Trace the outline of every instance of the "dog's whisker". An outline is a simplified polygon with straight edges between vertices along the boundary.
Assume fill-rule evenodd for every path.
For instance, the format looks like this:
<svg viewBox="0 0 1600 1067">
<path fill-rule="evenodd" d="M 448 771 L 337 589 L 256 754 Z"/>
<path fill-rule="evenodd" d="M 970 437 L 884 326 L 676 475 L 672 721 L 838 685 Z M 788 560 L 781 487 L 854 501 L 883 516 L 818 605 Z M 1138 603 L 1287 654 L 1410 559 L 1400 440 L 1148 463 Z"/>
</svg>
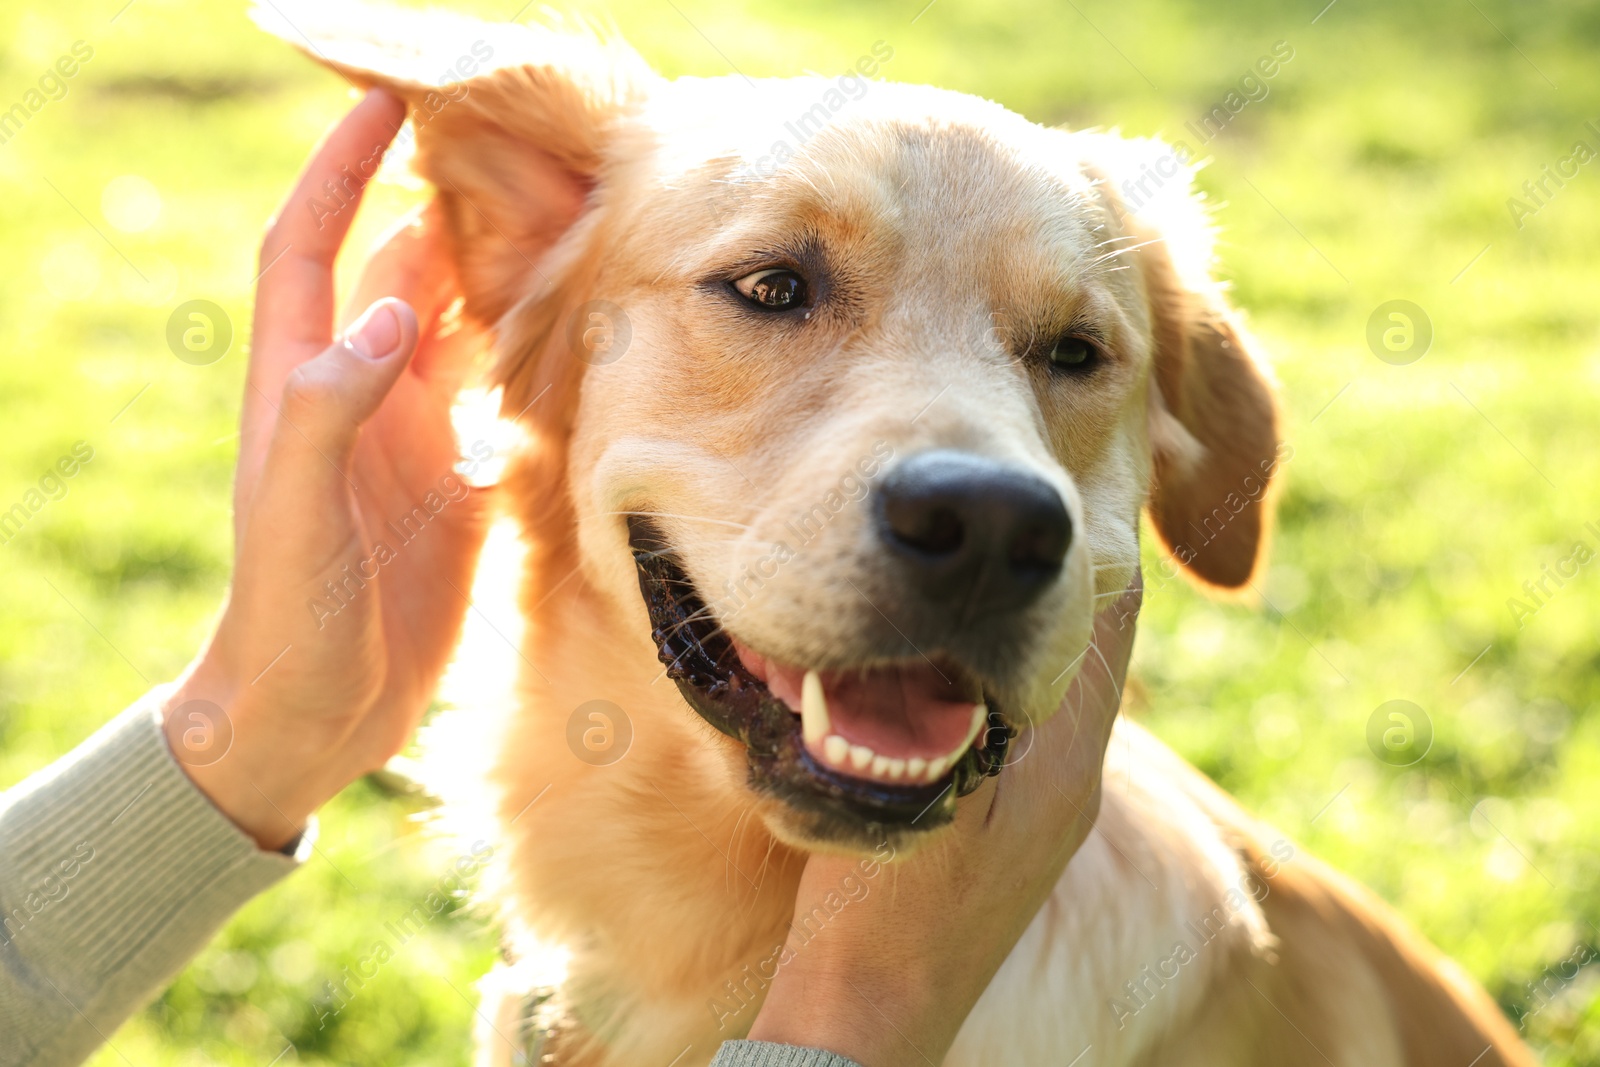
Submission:
<svg viewBox="0 0 1600 1067">
<path fill-rule="evenodd" d="M 1111 244 L 1122 241 L 1137 240 L 1139 235 L 1133 234 L 1126 234 L 1108 238 L 1091 246 L 1091 250 L 1097 250 Z"/>
<path fill-rule="evenodd" d="M 669 640 L 674 637 L 692 624 L 704 618 L 714 617 L 712 609 L 709 605 L 694 611 L 674 625 L 664 636 L 664 640 Z M 719 626 L 706 636 L 712 636 L 723 629 Z"/>
<path fill-rule="evenodd" d="M 764 546 L 775 547 L 783 544 L 785 542 L 760 539 L 740 538 L 728 538 L 724 539 L 707 539 L 697 542 L 703 544 Z"/>
<path fill-rule="evenodd" d="M 736 819 L 726 855 L 725 885 L 729 892 L 734 893 L 735 889 L 731 874 L 736 870 L 743 877 L 743 871 L 739 869 L 734 858 L 738 852 L 738 843 L 747 817 L 753 810 L 754 805 L 748 805 L 741 811 Z"/>
<path fill-rule="evenodd" d="M 705 636 L 707 639 L 715 637 L 726 633 L 726 629 L 723 625 L 718 625 L 708 632 Z"/>
<path fill-rule="evenodd" d="M 619 516 L 628 516 L 677 519 L 682 521 L 701 522 L 730 526 L 739 529 L 751 529 L 749 525 L 735 521 L 703 516 L 698 516 L 655 511 L 622 510 L 603 513 L 608 515 Z"/>
<path fill-rule="evenodd" d="M 1120 706 L 1122 698 L 1122 686 L 1117 680 L 1115 674 L 1099 648 L 1097 642 L 1091 642 L 1089 648 L 1093 651 L 1103 667 L 1117 697 L 1117 702 Z"/>
<path fill-rule="evenodd" d="M 685 626 L 704 618 L 713 617 L 713 608 L 709 605 L 704 605 L 692 612 L 674 625 L 670 633 L 674 634 Z"/>
<path fill-rule="evenodd" d="M 1106 252 L 1088 261 L 1086 267 L 1093 268 L 1127 254 L 1160 242 L 1160 239 L 1153 239 Z"/>
<path fill-rule="evenodd" d="M 1161 238 L 1154 238 L 1137 243 L 1112 249 L 1099 255 L 1090 261 L 1091 264 L 1126 254 L 1148 246 L 1160 243 Z"/>
<path fill-rule="evenodd" d="M 756 881 L 758 890 L 764 883 L 765 875 L 770 865 L 771 857 L 777 843 L 776 837 L 769 835 L 767 848 L 763 856 L 763 860 L 757 873 Z"/>
</svg>

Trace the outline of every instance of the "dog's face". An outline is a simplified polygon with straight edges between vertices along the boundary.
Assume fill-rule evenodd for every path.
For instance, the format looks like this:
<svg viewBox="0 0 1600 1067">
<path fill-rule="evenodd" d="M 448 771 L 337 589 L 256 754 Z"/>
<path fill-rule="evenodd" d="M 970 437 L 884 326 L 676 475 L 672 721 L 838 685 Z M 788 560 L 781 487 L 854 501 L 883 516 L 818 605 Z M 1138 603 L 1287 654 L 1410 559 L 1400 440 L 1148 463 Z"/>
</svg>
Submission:
<svg viewBox="0 0 1600 1067">
<path fill-rule="evenodd" d="M 717 746 L 730 782 L 757 795 L 767 825 L 792 844 L 862 846 L 947 823 L 957 797 L 1003 766 L 1011 737 L 1054 713 L 1086 652 L 1096 608 L 1122 592 L 1138 564 L 1137 520 L 1157 469 L 1156 526 L 1179 559 L 1214 584 L 1240 585 L 1253 567 L 1276 440 L 1269 394 L 1202 270 L 1205 252 L 1125 204 L 1126 141 L 1042 128 L 985 101 L 932 89 L 878 83 L 848 99 L 832 81 L 659 80 L 592 69 L 619 61 L 613 53 L 583 71 L 539 61 L 465 82 L 434 114 L 414 81 L 378 78 L 419 103 L 421 169 L 438 184 L 452 219 L 470 312 L 499 325 L 507 409 L 524 411 L 562 462 L 582 575 L 603 605 L 601 627 L 657 657 L 684 697 L 683 729 L 698 716 L 728 736 Z M 372 80 L 371 62 L 343 68 Z"/>
<path fill-rule="evenodd" d="M 648 606 L 664 662 L 696 712 L 739 741 L 726 755 L 748 765 L 753 787 L 783 800 L 772 816 L 790 835 L 852 836 L 890 820 L 910 825 L 945 792 L 961 793 L 1003 757 L 1008 725 L 1040 720 L 1055 710 L 1089 635 L 1098 573 L 1120 591 L 1136 560 L 1135 524 L 1145 485 L 1144 387 L 1149 328 L 1087 176 L 1071 165 L 1069 140 L 967 97 L 887 84 L 813 137 L 794 161 L 763 174 L 754 153 L 784 137 L 783 116 L 801 114 L 830 84 L 806 79 L 743 94 L 761 108 L 729 108 L 730 83 L 723 81 L 666 86 L 640 120 L 678 152 L 635 161 L 608 186 L 610 221 L 591 293 L 625 311 L 632 334 L 625 354 L 586 370 L 571 436 L 571 473 L 586 564 L 616 597 Z M 704 149 L 686 157 L 674 116 L 719 116 Z"/>
</svg>

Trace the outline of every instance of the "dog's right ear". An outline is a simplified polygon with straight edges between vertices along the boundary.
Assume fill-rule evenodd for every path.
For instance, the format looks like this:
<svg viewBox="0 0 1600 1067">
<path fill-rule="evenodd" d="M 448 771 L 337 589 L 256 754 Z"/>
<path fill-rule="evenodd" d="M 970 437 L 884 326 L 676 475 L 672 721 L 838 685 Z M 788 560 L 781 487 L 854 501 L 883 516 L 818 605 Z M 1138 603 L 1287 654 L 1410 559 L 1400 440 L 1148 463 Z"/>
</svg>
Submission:
<svg viewBox="0 0 1600 1067">
<path fill-rule="evenodd" d="M 384 89 L 407 103 L 416 136 L 415 170 L 437 189 L 469 317 L 515 335 L 517 352 L 502 350 L 498 377 L 506 388 L 506 405 L 514 411 L 532 399 L 531 366 L 556 316 L 564 271 L 548 253 L 595 202 L 607 137 L 618 116 L 637 105 L 656 76 L 631 48 L 584 28 L 570 30 L 486 22 L 442 10 L 421 11 L 336 0 L 272 0 L 251 12 L 258 25 L 293 44 L 358 87 Z M 512 330 L 504 320 L 514 313 L 519 321 Z"/>
</svg>

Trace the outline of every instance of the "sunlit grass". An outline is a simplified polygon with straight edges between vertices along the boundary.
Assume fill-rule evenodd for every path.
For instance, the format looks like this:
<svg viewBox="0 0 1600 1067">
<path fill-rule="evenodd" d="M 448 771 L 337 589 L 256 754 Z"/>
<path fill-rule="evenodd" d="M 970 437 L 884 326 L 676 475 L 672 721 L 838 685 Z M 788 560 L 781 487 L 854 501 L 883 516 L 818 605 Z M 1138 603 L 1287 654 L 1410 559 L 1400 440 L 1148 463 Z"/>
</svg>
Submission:
<svg viewBox="0 0 1600 1067">
<path fill-rule="evenodd" d="M 1295 56 L 1209 145 L 1200 184 L 1220 209 L 1222 270 L 1275 358 L 1294 447 L 1264 604 L 1218 606 L 1178 583 L 1153 582 L 1136 660 L 1135 714 L 1290 836 L 1377 889 L 1483 982 L 1541 1045 L 1551 1065 L 1600 1064 L 1594 969 L 1534 997 L 1528 986 L 1600 937 L 1600 722 L 1593 713 L 1600 674 L 1600 562 L 1583 569 L 1521 625 L 1508 602 L 1581 539 L 1600 552 L 1600 301 L 1600 162 L 1589 164 L 1518 229 L 1505 202 L 1583 139 L 1599 150 L 1600 84 L 1593 76 L 1600 17 L 1593 5 L 1362 3 L 1279 4 L 1152 0 L 993 4 L 962 0 L 898 3 L 623 2 L 582 6 L 611 20 L 667 73 L 764 75 L 842 70 L 882 40 L 895 49 L 884 75 L 993 97 L 1036 119 L 1180 137 L 1280 40 Z M 95 456 L 0 554 L 0 783 L 9 784 L 62 753 L 152 683 L 170 678 L 194 651 L 226 584 L 233 437 L 258 233 L 319 133 L 348 105 L 344 87 L 247 23 L 243 4 L 164 0 L 20 0 L 0 14 L 0 108 L 18 99 L 79 40 L 95 54 L 0 152 L 0 338 L 6 361 L 0 396 L 0 510 L 81 440 Z M 301 1061 L 465 1064 L 472 984 L 495 956 L 493 932 L 457 913 L 440 917 L 331 1022 L 317 997 L 435 882 L 451 858 L 421 848 L 409 805 L 361 785 L 324 813 L 323 858 L 247 908 L 164 997 L 112 1038 L 134 1064 L 269 1063 L 290 1044 Z M 193 368 L 172 358 L 162 339 L 171 308 L 198 296 L 225 307 L 241 340 L 221 363 Z M 1365 346 L 1367 319 L 1378 304 L 1398 297 L 1424 307 L 1436 334 L 1427 357 L 1406 367 L 1381 363 Z M 1427 758 L 1406 770 L 1380 764 L 1365 743 L 1373 709 L 1396 697 L 1422 707 L 1436 735 Z M 358 226 L 357 253 L 413 193 L 384 187 Z M 115 199 L 121 175 L 145 178 L 161 198 L 157 217 Z M 482 3 L 473 9 L 503 18 L 517 5 Z"/>
</svg>

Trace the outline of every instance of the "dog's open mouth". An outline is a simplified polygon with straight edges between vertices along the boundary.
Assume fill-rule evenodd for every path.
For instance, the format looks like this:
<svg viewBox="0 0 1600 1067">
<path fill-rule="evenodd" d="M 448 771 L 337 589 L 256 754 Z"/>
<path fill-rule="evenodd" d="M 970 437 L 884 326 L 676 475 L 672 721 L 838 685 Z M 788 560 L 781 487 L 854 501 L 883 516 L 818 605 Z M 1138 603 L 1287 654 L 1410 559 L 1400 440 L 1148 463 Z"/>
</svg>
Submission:
<svg viewBox="0 0 1600 1067">
<path fill-rule="evenodd" d="M 669 544 L 647 520 L 630 519 L 630 540 L 659 658 L 691 707 L 711 725 L 746 745 L 753 786 L 788 803 L 807 821 L 806 832 L 823 839 L 875 842 L 888 834 L 931 829 L 950 820 L 957 798 L 974 790 L 985 775 L 998 774 L 1014 732 L 979 681 L 953 661 L 920 659 L 842 671 L 818 671 L 772 660 L 741 644 L 718 624 L 686 573 L 673 560 Z"/>
</svg>

